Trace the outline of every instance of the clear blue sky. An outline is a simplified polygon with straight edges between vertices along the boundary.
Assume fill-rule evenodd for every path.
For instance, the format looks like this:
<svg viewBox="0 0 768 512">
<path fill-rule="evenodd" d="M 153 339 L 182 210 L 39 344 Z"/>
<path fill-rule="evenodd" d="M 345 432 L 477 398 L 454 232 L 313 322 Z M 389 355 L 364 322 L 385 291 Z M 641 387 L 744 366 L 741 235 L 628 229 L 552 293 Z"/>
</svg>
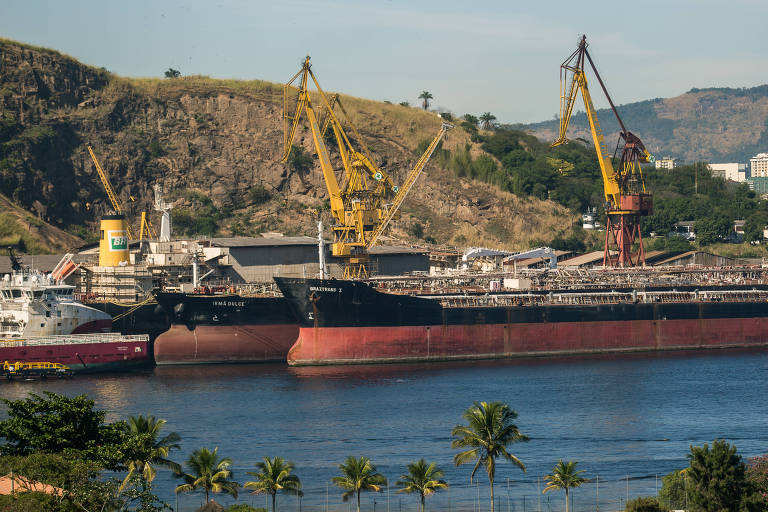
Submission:
<svg viewBox="0 0 768 512">
<path fill-rule="evenodd" d="M 694 87 L 749 87 L 768 82 L 768 42 L 765 25 L 768 14 L 768 0 L 647 0 L 642 2 L 533 0 L 521 1 L 388 0 L 368 1 L 275 0 L 271 2 L 239 0 L 152 1 L 148 0 L 1 0 L 0 5 L 0 35 L 24 42 L 54 48 L 82 61 L 127 76 L 159 76 L 171 66 L 187 74 L 284 82 L 297 70 L 304 55 L 311 54 L 315 71 L 324 88 L 366 98 L 416 104 L 419 93 L 426 89 L 434 95 L 434 105 L 460 114 L 491 111 L 503 122 L 532 122 L 551 118 L 558 109 L 559 64 L 575 47 L 580 33 L 587 35 L 593 57 L 617 104 L 678 95 Z"/>
</svg>

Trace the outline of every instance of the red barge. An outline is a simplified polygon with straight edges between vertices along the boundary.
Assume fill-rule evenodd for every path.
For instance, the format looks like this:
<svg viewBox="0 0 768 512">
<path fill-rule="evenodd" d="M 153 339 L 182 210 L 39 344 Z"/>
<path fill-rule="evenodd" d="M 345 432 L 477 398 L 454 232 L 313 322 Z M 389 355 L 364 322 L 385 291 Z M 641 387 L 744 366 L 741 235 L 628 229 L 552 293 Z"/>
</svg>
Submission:
<svg viewBox="0 0 768 512">
<path fill-rule="evenodd" d="M 298 338 L 287 356 L 290 365 L 316 365 L 459 360 L 606 353 L 768 346 L 768 286 L 652 287 L 644 289 L 575 290 L 504 293 L 411 295 L 377 290 L 371 284 L 360 281 L 274 278 L 300 323 Z"/>
</svg>

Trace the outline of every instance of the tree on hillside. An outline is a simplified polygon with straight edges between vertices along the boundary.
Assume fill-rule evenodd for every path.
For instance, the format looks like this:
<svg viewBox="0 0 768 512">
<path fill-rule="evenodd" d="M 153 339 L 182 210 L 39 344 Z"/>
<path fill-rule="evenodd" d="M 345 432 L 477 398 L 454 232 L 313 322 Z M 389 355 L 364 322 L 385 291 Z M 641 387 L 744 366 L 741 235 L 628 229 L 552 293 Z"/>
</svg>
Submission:
<svg viewBox="0 0 768 512">
<path fill-rule="evenodd" d="M 586 470 L 576 470 L 577 461 L 569 461 L 565 462 L 561 459 L 553 469 L 552 474 L 543 477 L 547 485 L 543 490 L 543 494 L 553 490 L 565 490 L 565 512 L 569 512 L 569 489 L 578 487 L 590 481 L 586 478 L 580 476 Z"/>
<path fill-rule="evenodd" d="M 479 122 L 479 121 L 478 117 L 468 113 L 463 116 L 464 121 L 476 126 Z"/>
<path fill-rule="evenodd" d="M 414 493 L 418 493 L 420 497 L 420 512 L 425 512 L 425 498 L 431 495 L 438 490 L 449 487 L 443 478 L 444 472 L 436 466 L 435 462 L 427 463 L 423 458 L 407 465 L 407 473 L 402 475 L 396 484 L 403 487 L 397 492 Z"/>
<path fill-rule="evenodd" d="M 360 512 L 360 494 L 364 491 L 368 491 L 381 492 L 382 488 L 387 485 L 387 479 L 381 474 L 376 471 L 376 468 L 367 457 L 356 458 L 350 455 L 344 463 L 338 465 L 343 476 L 332 477 L 332 482 L 339 487 L 346 491 L 342 494 L 342 499 L 345 503 L 351 496 L 356 496 L 357 506 L 357 512 Z"/>
<path fill-rule="evenodd" d="M 247 474 L 256 477 L 255 481 L 244 482 L 243 488 L 251 489 L 253 494 L 269 494 L 272 502 L 272 511 L 276 512 L 276 497 L 279 492 L 302 496 L 301 485 L 300 479 L 295 475 L 291 474 L 294 468 L 293 463 L 287 462 L 280 457 L 264 457 L 264 461 L 256 464 L 258 472 L 247 472 Z"/>
<path fill-rule="evenodd" d="M 496 121 L 497 117 L 489 112 L 485 112 L 478 118 L 481 123 L 481 127 L 486 130 L 491 130 L 494 126 L 494 121 Z"/>
<path fill-rule="evenodd" d="M 164 72 L 165 78 L 176 78 L 180 76 L 181 75 L 180 71 L 177 70 L 172 68 L 169 68 L 168 70 Z"/>
<path fill-rule="evenodd" d="M 694 230 L 696 234 L 696 240 L 701 245 L 709 245 L 715 243 L 728 237 L 732 230 L 731 222 L 725 215 L 712 215 L 696 221 L 694 226 Z"/>
<path fill-rule="evenodd" d="M 429 92 L 427 91 L 423 91 L 418 97 L 418 98 L 424 100 L 422 101 L 423 109 L 426 110 L 429 106 L 429 99 L 433 99 L 433 95 Z"/>
<path fill-rule="evenodd" d="M 499 402 L 476 402 L 462 414 L 468 425 L 458 425 L 452 429 L 451 435 L 455 438 L 451 444 L 452 448 L 467 448 L 454 456 L 454 462 L 456 466 L 472 461 L 476 461 L 470 476 L 470 484 L 480 466 L 484 466 L 489 479 L 491 507 L 491 512 L 494 512 L 494 484 L 496 469 L 496 460 L 499 456 L 513 463 L 525 472 L 525 465 L 515 456 L 507 451 L 507 447 L 514 442 L 528 441 L 528 437 L 521 433 L 516 425 L 511 422 L 517 417 L 517 413 L 506 404 Z"/>
</svg>

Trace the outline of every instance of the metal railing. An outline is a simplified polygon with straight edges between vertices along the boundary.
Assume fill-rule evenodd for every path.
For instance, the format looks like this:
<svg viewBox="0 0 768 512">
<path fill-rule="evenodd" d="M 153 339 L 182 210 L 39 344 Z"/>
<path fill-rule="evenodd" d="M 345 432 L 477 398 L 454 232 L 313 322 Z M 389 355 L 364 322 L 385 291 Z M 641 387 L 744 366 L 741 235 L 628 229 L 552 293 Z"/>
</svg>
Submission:
<svg viewBox="0 0 768 512">
<path fill-rule="evenodd" d="M 63 345 L 85 344 L 110 343 L 149 342 L 149 335 L 123 335 L 119 333 L 103 333 L 101 334 L 89 334 L 59 335 L 32 337 L 13 339 L 0 339 L 0 348 L 9 347 L 40 346 Z"/>
</svg>

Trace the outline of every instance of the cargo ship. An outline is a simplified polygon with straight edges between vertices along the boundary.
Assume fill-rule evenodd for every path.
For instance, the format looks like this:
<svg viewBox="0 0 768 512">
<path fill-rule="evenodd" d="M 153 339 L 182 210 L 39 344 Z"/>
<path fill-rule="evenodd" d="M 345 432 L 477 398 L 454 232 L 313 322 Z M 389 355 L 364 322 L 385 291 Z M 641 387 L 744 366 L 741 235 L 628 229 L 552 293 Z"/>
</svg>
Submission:
<svg viewBox="0 0 768 512">
<path fill-rule="evenodd" d="M 245 296 L 234 293 L 211 294 L 195 293 L 156 293 L 156 299 L 160 307 L 170 318 L 170 328 L 154 340 L 154 358 L 157 365 L 176 364 L 285 362 L 289 350 L 297 338 L 299 329 L 286 300 L 277 296 Z"/>
<path fill-rule="evenodd" d="M 299 322 L 299 336 L 286 357 L 290 365 L 317 365 L 459 360 L 693 349 L 768 346 L 768 289 L 767 285 L 652 287 L 643 288 L 550 290 L 489 293 L 401 293 L 379 290 L 371 283 L 351 280 L 274 278 Z"/>
</svg>

